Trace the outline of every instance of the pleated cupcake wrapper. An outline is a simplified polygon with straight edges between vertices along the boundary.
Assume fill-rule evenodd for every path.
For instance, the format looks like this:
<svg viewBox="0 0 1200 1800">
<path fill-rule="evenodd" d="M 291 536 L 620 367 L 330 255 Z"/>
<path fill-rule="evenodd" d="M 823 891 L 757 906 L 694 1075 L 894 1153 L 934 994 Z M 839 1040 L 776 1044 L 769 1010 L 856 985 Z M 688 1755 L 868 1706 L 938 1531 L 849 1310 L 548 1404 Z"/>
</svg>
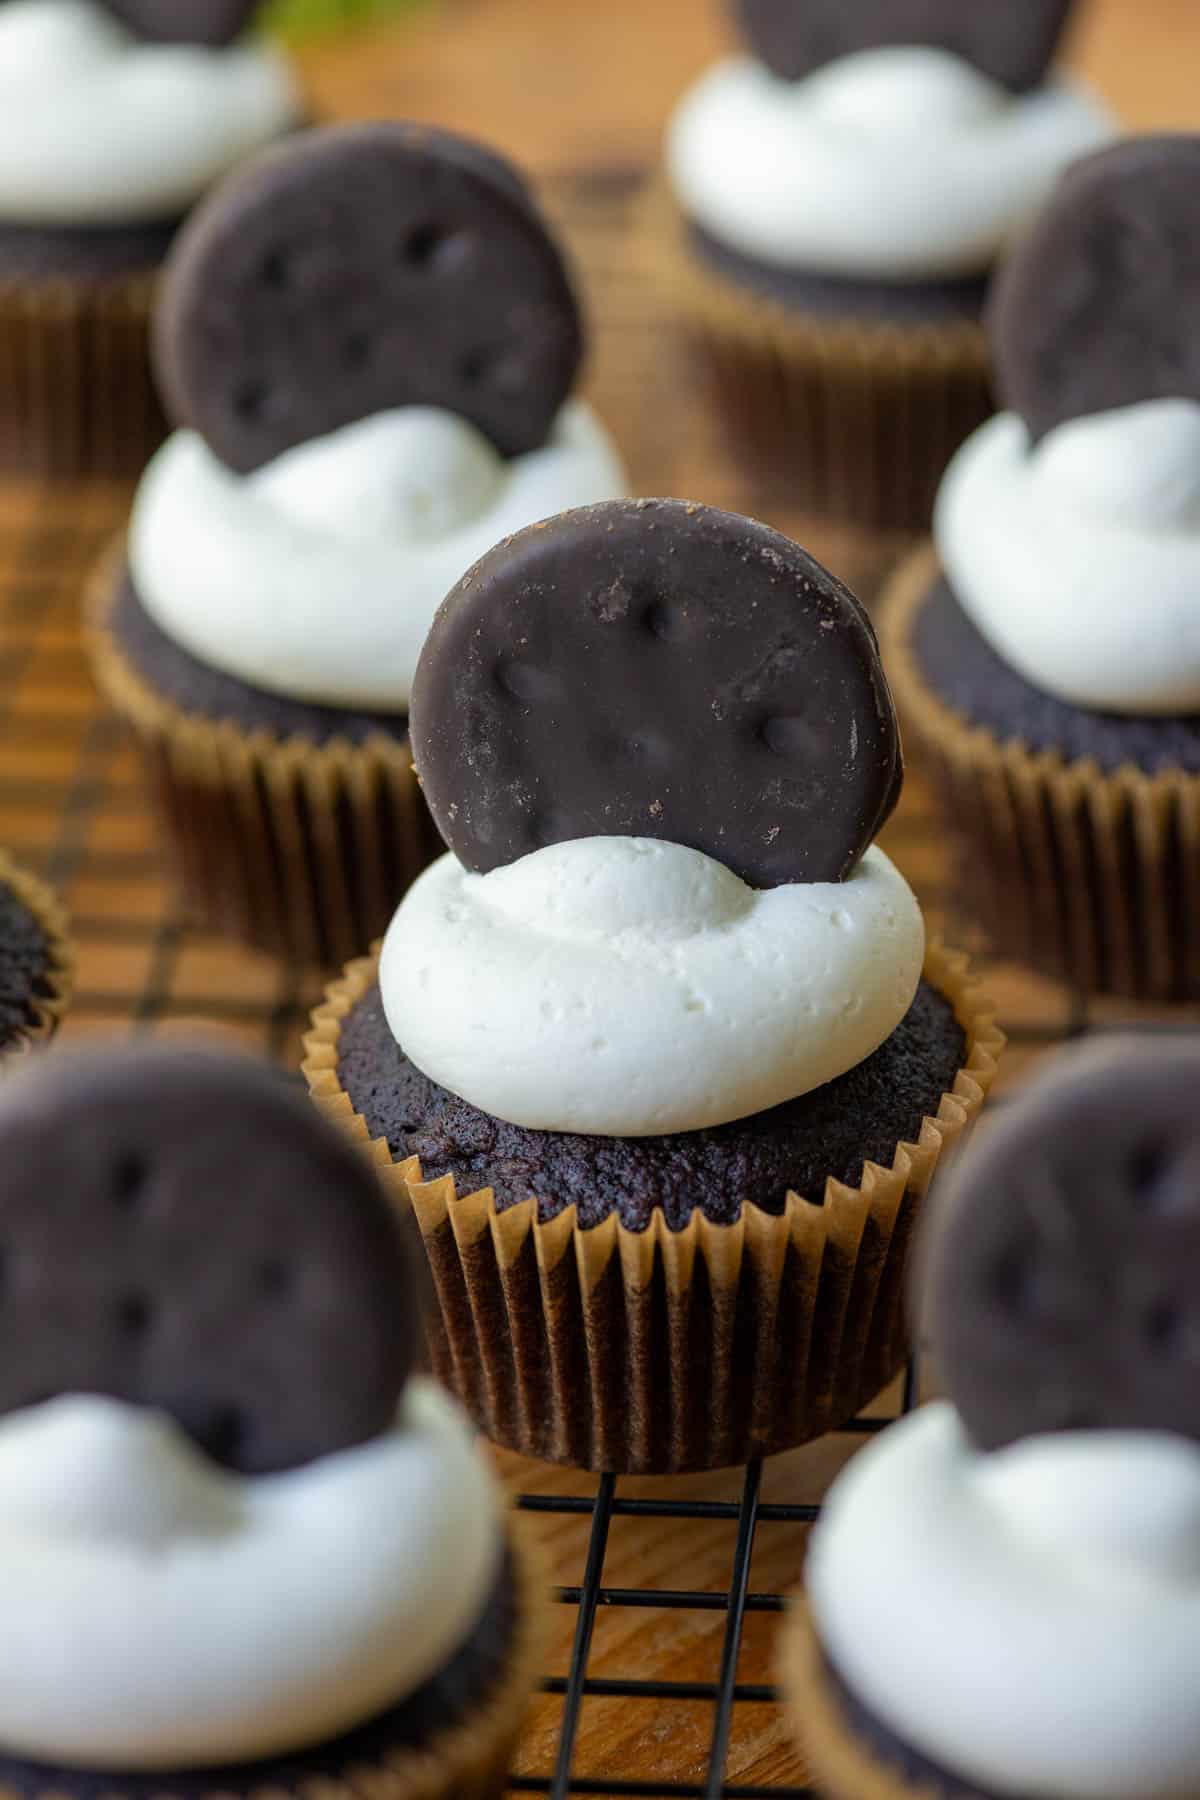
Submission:
<svg viewBox="0 0 1200 1800">
<path fill-rule="evenodd" d="M 288 1787 L 277 1782 L 259 1786 L 226 1785 L 212 1788 L 207 1800 L 501 1800 L 506 1792 L 512 1759 L 541 1670 L 548 1638 L 549 1576 L 526 1524 L 513 1514 L 506 1522 L 516 1594 L 516 1609 L 512 1641 L 496 1683 L 461 1718 L 421 1748 L 400 1747 L 374 1763 L 356 1762 L 334 1776 L 323 1771 Z M 107 1800 L 133 1800 L 120 1776 L 87 1773 L 76 1780 L 69 1775 L 42 1791 L 15 1790 L 0 1781 L 0 1800 L 71 1800 L 84 1789 Z M 172 1800 L 181 1785 L 169 1772 L 162 1774 L 158 1800 Z M 189 1772 L 186 1792 L 194 1797 L 198 1788 L 198 1772 Z"/>
<path fill-rule="evenodd" d="M 824 1800 L 949 1800 L 946 1790 L 937 1785 L 909 1783 L 902 1770 L 880 1761 L 872 1747 L 861 1742 L 854 1733 L 828 1677 L 822 1652 L 805 1603 L 799 1599 L 793 1601 L 781 1636 L 780 1677 L 784 1701 L 807 1762 L 812 1783 Z M 977 1800 L 968 1785 L 956 1789 L 952 1800 Z"/>
<path fill-rule="evenodd" d="M 651 272 L 702 355 L 718 404 L 742 452 L 776 485 L 788 485 L 797 509 L 884 531 L 913 532 L 927 530 L 940 477 L 960 444 L 992 412 L 987 341 L 982 326 L 969 321 L 912 325 L 837 320 L 808 313 L 758 293 L 704 263 L 664 178 L 659 177 L 645 203 L 641 240 Z"/>
<path fill-rule="evenodd" d="M 148 334 L 155 275 L 148 272 L 123 278 L 96 280 L 59 278 L 0 281 L 0 472 L 45 476 L 129 476 L 138 473 L 165 434 L 166 425 L 151 373 Z"/>
<path fill-rule="evenodd" d="M 703 1193 L 686 1229 L 671 1233 L 659 1211 L 645 1231 L 631 1232 L 614 1216 L 590 1230 L 578 1228 L 574 1207 L 542 1223 L 533 1200 L 499 1211 L 490 1188 L 459 1193 L 452 1174 L 426 1183 L 416 1160 L 396 1162 L 383 1139 L 374 1142 L 339 1079 L 338 1050 L 342 1022 L 377 979 L 377 959 L 358 960 L 330 987 L 306 1040 L 305 1074 L 317 1105 L 370 1149 L 399 1205 L 416 1213 L 439 1300 L 430 1344 L 435 1369 L 493 1441 L 537 1458 L 595 1469 L 654 1472 L 726 1466 L 806 1441 L 847 1421 L 897 1374 L 906 1356 L 904 1270 L 914 1218 L 940 1156 L 978 1114 L 1004 1040 L 967 972 L 965 960 L 933 945 L 924 974 L 950 1000 L 967 1036 L 963 1067 L 914 1143 L 898 1143 L 890 1168 L 867 1162 L 858 1188 L 828 1179 L 822 1206 L 791 1194 L 779 1217 L 745 1204 L 735 1225 L 714 1225 L 702 1211 Z"/>
<path fill-rule="evenodd" d="M 956 843 L 960 898 L 973 920 L 982 924 L 997 949 L 1085 992 L 1107 993 L 1148 1002 L 1200 999 L 1200 776 L 1173 769 L 1149 775 L 1130 764 L 1106 774 L 1092 758 L 1069 761 L 1053 751 L 1032 751 L 1018 740 L 1003 741 L 950 709 L 924 680 L 911 644 L 917 611 L 940 575 L 936 554 L 925 548 L 902 566 L 885 594 L 881 622 L 884 659 L 915 756 L 935 787 Z"/>
<path fill-rule="evenodd" d="M 357 745 L 338 738 L 319 744 L 297 736 L 285 738 L 188 713 L 156 692 L 127 659 L 108 624 L 125 555 L 123 545 L 109 550 L 95 577 L 87 603 L 89 643 L 96 678 L 107 698 L 136 734 L 161 820 L 182 907 L 192 923 L 297 961 L 335 967 L 361 951 L 384 930 L 404 889 L 443 848 L 418 787 L 407 742 L 380 735 Z"/>
<path fill-rule="evenodd" d="M 65 909 L 48 886 L 0 850 L 0 887 L 10 890 L 25 909 L 39 922 L 47 943 L 47 964 L 37 991 L 31 995 L 28 1024 L 8 1042 L 0 1046 L 0 1068 L 44 1046 L 52 1038 L 69 1005 L 74 985 L 75 959 L 69 936 L 69 923 Z"/>
</svg>

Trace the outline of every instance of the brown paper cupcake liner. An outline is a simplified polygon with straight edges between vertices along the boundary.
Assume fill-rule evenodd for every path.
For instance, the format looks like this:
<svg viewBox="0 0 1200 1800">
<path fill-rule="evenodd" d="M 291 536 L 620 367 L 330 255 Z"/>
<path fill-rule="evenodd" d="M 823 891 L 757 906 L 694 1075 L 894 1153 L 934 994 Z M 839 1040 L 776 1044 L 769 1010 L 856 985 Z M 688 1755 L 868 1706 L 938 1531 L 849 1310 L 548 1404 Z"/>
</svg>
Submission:
<svg viewBox="0 0 1200 1800">
<path fill-rule="evenodd" d="M 907 1355 L 903 1274 L 914 1220 L 937 1161 L 980 1111 L 1003 1040 L 962 959 L 933 944 L 924 974 L 951 1002 L 967 1037 L 963 1068 L 914 1143 L 899 1143 L 890 1168 L 867 1162 L 858 1188 L 828 1179 L 822 1205 L 791 1195 L 779 1217 L 747 1204 L 734 1226 L 712 1224 L 699 1205 L 685 1230 L 671 1233 L 659 1211 L 643 1233 L 626 1229 L 615 1216 L 586 1231 L 577 1227 L 574 1207 L 543 1223 L 534 1200 L 500 1211 L 489 1188 L 460 1194 L 451 1175 L 425 1183 L 416 1159 L 395 1163 L 384 1140 L 374 1141 L 339 1080 L 338 1049 L 342 1021 L 375 981 L 377 959 L 357 960 L 330 988 L 306 1040 L 305 1074 L 317 1105 L 370 1148 L 400 1206 L 416 1214 L 440 1303 L 430 1339 L 434 1368 L 492 1440 L 530 1456 L 590 1469 L 658 1473 L 732 1465 L 806 1441 L 848 1421 L 898 1373 Z"/>
<path fill-rule="evenodd" d="M 0 1048 L 0 1067 L 43 1047 L 52 1038 L 70 1002 L 73 990 L 75 959 L 69 936 L 69 923 L 65 909 L 49 887 L 0 850 L 0 887 L 7 888 L 38 922 L 45 936 L 48 954 L 46 967 L 36 991 L 30 996 L 27 1022 L 22 1030 Z"/>
<path fill-rule="evenodd" d="M 944 1790 L 929 1784 L 912 1785 L 898 1768 L 884 1764 L 854 1735 L 828 1678 L 820 1646 L 803 1600 L 792 1601 L 781 1638 L 780 1675 L 784 1700 L 816 1788 L 825 1800 L 945 1800 Z M 976 1800 L 965 1787 L 959 1791 L 963 1800 Z"/>
<path fill-rule="evenodd" d="M 379 735 L 357 744 L 336 738 L 320 745 L 299 736 L 285 738 L 188 713 L 156 692 L 127 659 L 108 626 L 124 547 L 115 547 L 103 560 L 90 589 L 86 610 L 92 666 L 102 693 L 135 732 L 160 820 L 182 910 L 191 923 L 296 961 L 336 966 L 358 953 L 385 929 L 404 889 L 443 848 L 421 795 L 407 741 Z"/>
<path fill-rule="evenodd" d="M 687 331 L 740 452 L 776 485 L 787 483 L 797 509 L 885 531 L 915 532 L 927 529 L 941 476 L 956 449 L 993 412 L 987 340 L 982 325 L 969 321 L 909 326 L 888 322 L 840 321 L 803 313 L 707 267 L 688 242 L 686 223 L 661 175 L 653 183 L 642 217 L 643 246 L 653 276 Z"/>
<path fill-rule="evenodd" d="M 994 948 L 1078 989 L 1146 1001 L 1179 1001 L 1200 999 L 1200 777 L 1174 769 L 1149 775 L 1129 764 L 1107 774 L 1091 758 L 1069 761 L 1054 751 L 1031 752 L 1020 740 L 1002 741 L 949 708 L 925 681 L 911 648 L 911 624 L 940 573 L 935 551 L 927 547 L 901 566 L 884 596 L 880 625 L 884 660 L 915 758 L 934 785 L 956 845 L 958 901 L 966 916 L 983 927 Z"/>
<path fill-rule="evenodd" d="M 325 1773 L 289 1787 L 273 1783 L 251 1791 L 245 1800 L 500 1800 L 507 1790 L 512 1757 L 539 1677 L 545 1647 L 549 1584 L 542 1561 L 523 1522 L 513 1516 L 506 1524 L 516 1592 L 516 1614 L 512 1641 L 502 1672 L 490 1692 L 465 1716 L 419 1749 L 400 1747 L 377 1763 L 358 1762 L 335 1777 Z M 109 1780 L 84 1777 L 91 1790 L 110 1800 L 131 1800 L 118 1775 Z M 31 1796 L 0 1783 L 0 1800 L 65 1800 L 62 1786 Z M 173 1800 L 172 1777 L 162 1777 L 161 1800 Z M 213 1789 L 207 1800 L 232 1800 L 228 1787 Z M 198 1792 L 196 1776 L 188 1776 L 187 1792 Z"/>
<path fill-rule="evenodd" d="M 0 284 L 0 471 L 54 477 L 97 475 L 118 477 L 137 474 L 165 435 L 166 424 L 151 374 L 148 335 L 155 273 L 103 280 L 11 280 Z"/>
</svg>

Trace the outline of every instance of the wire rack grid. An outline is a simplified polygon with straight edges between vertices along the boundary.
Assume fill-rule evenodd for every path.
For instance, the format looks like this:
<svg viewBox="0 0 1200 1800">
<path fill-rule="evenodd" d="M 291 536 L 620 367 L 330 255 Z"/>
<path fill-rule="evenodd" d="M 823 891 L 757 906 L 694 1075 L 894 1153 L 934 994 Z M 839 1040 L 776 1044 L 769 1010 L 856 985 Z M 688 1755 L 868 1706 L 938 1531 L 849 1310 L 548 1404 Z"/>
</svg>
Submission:
<svg viewBox="0 0 1200 1800">
<path fill-rule="evenodd" d="M 806 1795 L 805 1771 L 780 1711 L 771 1677 L 778 1616 L 801 1573 L 805 1538 L 832 1475 L 865 1435 L 914 1402 L 917 1378 L 910 1377 L 851 1431 L 760 1467 L 665 1482 L 580 1476 L 499 1455 L 500 1474 L 542 1536 L 561 1602 L 545 1680 L 512 1776 L 512 1793 L 752 1798 Z M 78 601 L 89 570 L 127 514 L 129 489 L 102 484 L 52 491 L 15 484 L 0 491 L 0 844 L 53 881 L 71 908 L 79 956 L 78 993 L 64 1033 L 214 1031 L 295 1067 L 320 979 L 181 928 L 172 909 L 133 750 L 94 695 L 82 640 Z M 634 489 L 698 496 L 761 515 L 796 533 L 869 598 L 897 548 L 806 528 L 790 511 L 786 492 L 755 487 L 729 458 L 627 248 L 638 188 L 636 171 L 591 169 L 558 180 L 549 201 L 577 251 L 597 320 L 592 393 L 626 448 Z M 1118 1028 L 1195 1029 L 1197 1013 L 1143 1012 L 1079 998 L 989 958 L 971 932 L 1010 1040 L 1005 1083 L 1066 1037 Z M 885 842 L 918 891 L 933 930 L 947 926 L 947 868 L 931 797 L 913 780 Z M 657 398 L 672 383 L 673 407 Z"/>
<path fill-rule="evenodd" d="M 557 1589 L 558 1601 L 577 1610 L 568 1676 L 545 1681 L 545 1692 L 563 1696 L 562 1726 L 552 1775 L 513 1777 L 511 1792 L 547 1794 L 558 1800 L 574 1795 L 636 1796 L 640 1800 L 810 1800 L 812 1788 L 786 1783 L 745 1783 L 726 1779 L 736 1706 L 779 1706 L 780 1696 L 774 1683 L 739 1683 L 738 1666 L 745 1620 L 749 1614 L 781 1615 L 788 1606 L 785 1594 L 751 1590 L 751 1573 L 758 1526 L 776 1524 L 811 1526 L 821 1514 L 819 1502 L 766 1503 L 761 1499 L 762 1463 L 754 1460 L 745 1470 L 739 1500 L 620 1497 L 616 1476 L 605 1474 L 590 1498 L 520 1494 L 516 1500 L 520 1510 L 543 1515 L 564 1510 L 587 1513 L 591 1522 L 582 1585 Z M 686 1701 L 708 1702 L 713 1710 L 705 1774 L 702 1780 L 630 1780 L 573 1775 L 583 1700 L 589 1695 L 671 1704 Z M 596 1615 L 601 1606 L 720 1613 L 724 1621 L 719 1671 L 715 1682 L 692 1682 L 639 1678 L 591 1678 L 587 1671 Z M 614 1516 L 685 1521 L 719 1519 L 737 1527 L 728 1589 L 611 1588 L 603 1586 L 603 1569 Z M 901 1387 L 899 1411 L 906 1414 L 917 1403 L 917 1359 L 913 1357 Z M 848 1435 L 864 1437 L 881 1429 L 889 1420 L 863 1417 L 847 1428 Z"/>
</svg>

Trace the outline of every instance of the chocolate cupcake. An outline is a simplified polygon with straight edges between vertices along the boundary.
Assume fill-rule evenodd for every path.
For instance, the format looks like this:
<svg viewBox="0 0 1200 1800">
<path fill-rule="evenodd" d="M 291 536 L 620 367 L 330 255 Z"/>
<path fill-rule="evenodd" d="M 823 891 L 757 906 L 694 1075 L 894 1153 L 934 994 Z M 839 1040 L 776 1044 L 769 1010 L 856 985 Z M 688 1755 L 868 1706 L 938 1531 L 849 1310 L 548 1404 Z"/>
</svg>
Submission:
<svg viewBox="0 0 1200 1800">
<path fill-rule="evenodd" d="M 286 61 L 269 46 L 238 42 L 256 7 L 248 0 L 8 0 L 0 18 L 0 470 L 53 475 L 134 475 L 163 435 L 164 423 L 149 368 L 148 333 L 153 282 L 181 219 L 208 188 L 238 161 L 294 128 L 301 110 L 298 89 Z"/>
<path fill-rule="evenodd" d="M 894 714 L 869 621 L 852 595 L 793 542 L 754 522 L 679 501 L 633 501 L 581 509 L 516 535 L 479 562 L 438 612 L 412 692 L 414 747 L 426 797 L 451 850 L 409 890 L 376 957 L 352 964 L 315 1017 L 304 1066 L 316 1102 L 368 1144 L 419 1221 L 439 1298 L 434 1364 L 493 1439 L 534 1456 L 602 1469 L 661 1471 L 732 1464 L 840 1425 L 894 1377 L 906 1352 L 898 1289 L 912 1222 L 941 1151 L 979 1110 L 1001 1040 L 961 961 L 930 945 L 909 887 L 871 840 L 897 801 L 902 773 Z"/>
<path fill-rule="evenodd" d="M 39 1062 L 0 1093 L 0 1249 L 7 1274 L 0 1327 L 0 1550 L 6 1678 L 0 1698 L 0 1782 L 9 1796 L 215 1797 L 371 1793 L 398 1799 L 499 1795 L 538 1664 L 541 1585 L 460 1409 L 414 1368 L 420 1335 L 418 1253 L 368 1167 L 271 1068 L 206 1050 L 111 1046 Z"/>
<path fill-rule="evenodd" d="M 798 507 L 882 529 L 919 530 L 928 524 L 938 481 L 953 450 L 992 411 L 982 311 L 988 273 L 1065 165 L 1112 135 L 1112 121 L 1094 97 L 1053 74 L 1052 64 L 1071 9 L 1070 0 L 974 5 L 958 0 L 740 0 L 735 9 L 748 51 L 717 64 L 684 98 L 670 123 L 665 168 L 647 215 L 647 251 L 696 344 L 741 450 L 789 485 Z"/>
<path fill-rule="evenodd" d="M 1071 1051 L 1001 1119 L 964 1161 L 921 1246 L 922 1298 L 949 1397 L 888 1428 L 835 1481 L 808 1550 L 805 1597 L 785 1628 L 785 1685 L 820 1794 L 831 1800 L 1161 1800 L 1194 1792 L 1200 1772 L 1200 1726 L 1190 1692 L 1200 1641 L 1196 1548 L 1200 1503 L 1200 1411 L 1194 1321 L 1200 1284 L 1200 1043 L 1125 1040 Z"/>
<path fill-rule="evenodd" d="M 1168 1002 L 1200 998 L 1200 553 L 1200 358 L 1192 329 L 1200 291 L 1200 227 L 1192 200 L 1200 173 L 1200 136 L 1132 139 L 1075 166 L 999 282 L 989 317 L 1000 383 L 1010 406 L 965 444 L 944 479 L 935 520 L 936 553 L 924 550 L 898 574 L 883 607 L 883 643 L 906 725 L 944 803 L 961 865 L 964 903 L 998 948 L 1079 989 Z"/>
<path fill-rule="evenodd" d="M 99 573 L 92 608 L 97 676 L 143 744 L 189 913 L 203 924 L 298 959 L 343 963 L 383 929 L 406 885 L 441 847 L 413 778 L 406 709 L 417 656 L 437 606 L 464 571 L 503 534 L 575 503 L 618 495 L 625 479 L 607 434 L 585 403 L 571 398 L 583 349 L 581 319 L 563 260 L 518 172 L 489 150 L 430 127 L 375 123 L 300 134 L 238 174 L 197 212 L 172 252 L 154 324 L 159 377 L 178 428 L 146 472 L 135 503 L 128 544 Z"/>
<path fill-rule="evenodd" d="M 17 1059 L 50 1041 L 68 1005 L 72 993 L 74 957 L 69 938 L 66 914 L 49 888 L 0 850 L 0 1069 L 8 1068 Z"/>
</svg>

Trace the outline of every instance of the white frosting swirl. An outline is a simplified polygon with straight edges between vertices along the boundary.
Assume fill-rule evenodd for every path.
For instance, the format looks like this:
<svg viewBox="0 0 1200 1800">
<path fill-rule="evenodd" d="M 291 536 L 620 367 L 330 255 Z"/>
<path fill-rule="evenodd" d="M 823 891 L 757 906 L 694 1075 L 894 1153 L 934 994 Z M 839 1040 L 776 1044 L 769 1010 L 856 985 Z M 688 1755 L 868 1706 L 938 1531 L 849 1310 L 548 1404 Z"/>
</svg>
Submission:
<svg viewBox="0 0 1200 1800">
<path fill-rule="evenodd" d="M 964 1780 L 1002 1794 L 1055 1796 L 1055 1800 L 1192 1800 L 1200 1768 L 1200 1713 L 1195 1704 L 1195 1671 L 1200 1662 L 1200 1448 L 1183 1439 L 1152 1433 L 1080 1433 L 1029 1439 L 990 1456 L 973 1451 L 951 1405 L 930 1406 L 889 1430 L 857 1456 L 834 1485 L 810 1548 L 805 1580 L 819 1636 L 853 1692 L 900 1737 Z"/>
<path fill-rule="evenodd" d="M 1035 448 L 1021 419 L 1002 413 L 979 429 L 955 457 L 943 481 L 936 508 L 935 535 L 943 564 L 959 603 L 994 649 L 1032 684 L 1075 705 L 1130 715 L 1200 713 L 1200 404 L 1162 399 L 1076 420 L 1052 430 Z"/>
<path fill-rule="evenodd" d="M 13 223 L 66 226 L 139 224 L 177 217 L 234 164 L 287 131 L 300 117 L 300 97 L 286 62 L 275 50 L 262 45 L 221 48 L 147 43 L 134 37 L 96 0 L 10 0 L 0 8 L 0 219 Z"/>
<path fill-rule="evenodd" d="M 666 154 L 671 182 L 685 214 L 729 247 L 766 264 L 854 278 L 912 281 L 974 276 L 985 272 L 1017 228 L 1034 213 L 1067 163 L 1113 136 L 1112 120 L 1100 103 L 1083 90 L 1056 83 L 1016 97 L 949 52 L 933 48 L 884 47 L 847 55 L 795 83 L 782 81 L 757 62 L 744 56 L 719 63 L 685 96 L 670 125 Z"/>
<path fill-rule="evenodd" d="M 468 873 L 451 854 L 434 863 L 405 895 L 385 938 L 380 969 L 381 996 L 391 1031 L 415 1064 L 438 1083 L 498 1118 L 530 1128 L 625 1136 L 689 1131 L 737 1119 L 806 1093 L 857 1065 L 890 1035 L 913 1003 L 924 956 L 924 928 L 918 905 L 903 878 L 880 849 L 870 848 L 848 881 L 754 889 L 701 852 L 663 841 L 602 836 L 554 844 L 483 876 Z"/>
<path fill-rule="evenodd" d="M 0 1661 L 0 1743 L 9 1753 L 97 1769 L 191 1768 L 273 1755 L 329 1739 L 414 1692 L 467 1639 L 496 1576 L 501 1548 L 494 1485 L 456 1405 L 429 1381 L 411 1382 L 393 1431 L 354 1449 L 272 1477 L 235 1478 L 201 1457 L 168 1418 L 95 1397 L 68 1396 L 0 1420 Z"/>
<path fill-rule="evenodd" d="M 300 700 L 404 712 L 416 663 L 438 605 L 466 570 L 504 535 L 571 507 L 623 496 L 627 482 L 611 440 L 587 405 L 572 401 L 562 410 L 545 447 L 506 462 L 468 421 L 441 409 L 414 407 L 384 412 L 292 449 L 248 477 L 234 474 L 191 431 L 174 433 L 148 466 L 135 501 L 130 538 L 131 570 L 142 604 L 167 634 L 196 657 L 253 685 Z"/>
</svg>

